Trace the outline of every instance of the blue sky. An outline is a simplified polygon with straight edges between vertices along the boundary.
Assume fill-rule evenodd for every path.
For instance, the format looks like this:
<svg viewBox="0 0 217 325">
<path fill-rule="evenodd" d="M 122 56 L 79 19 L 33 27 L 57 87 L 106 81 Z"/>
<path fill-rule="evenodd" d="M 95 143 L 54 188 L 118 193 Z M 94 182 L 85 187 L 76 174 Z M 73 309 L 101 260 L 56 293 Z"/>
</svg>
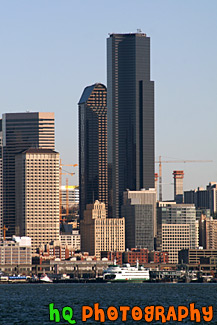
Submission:
<svg viewBox="0 0 217 325">
<path fill-rule="evenodd" d="M 78 163 L 78 124 L 77 103 L 85 86 L 98 82 L 106 83 L 106 37 L 113 32 L 123 33 L 128 32 L 135 32 L 138 28 L 151 37 L 151 77 L 155 82 L 156 142 L 156 158 L 161 154 L 167 161 L 171 157 L 181 159 L 212 159 L 213 163 L 163 164 L 163 183 L 172 183 L 172 171 L 176 169 L 185 169 L 184 188 L 189 189 L 205 185 L 210 181 L 217 181 L 217 35 L 217 0 L 211 0 L 130 0 L 109 1 L 39 0 L 9 0 L 0 2 L 0 39 L 1 43 L 0 60 L 0 104 L 1 112 L 34 111 L 54 111 L 56 120 L 56 148 L 60 153 L 64 164 Z M 172 198 L 174 188 L 170 185 L 164 185 L 164 199 Z M 77 175 L 69 183 L 77 183 Z"/>
</svg>

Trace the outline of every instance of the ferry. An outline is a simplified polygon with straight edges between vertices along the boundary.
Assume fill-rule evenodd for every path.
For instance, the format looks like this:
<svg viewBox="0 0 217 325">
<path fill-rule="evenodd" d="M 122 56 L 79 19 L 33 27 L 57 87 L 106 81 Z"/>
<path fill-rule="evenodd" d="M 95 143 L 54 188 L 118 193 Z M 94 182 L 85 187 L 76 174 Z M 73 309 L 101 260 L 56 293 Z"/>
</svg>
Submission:
<svg viewBox="0 0 217 325">
<path fill-rule="evenodd" d="M 30 278 L 29 277 L 21 275 L 12 275 L 14 276 L 9 276 L 8 279 L 9 282 L 28 282 L 26 281 Z"/>
<path fill-rule="evenodd" d="M 150 280 L 150 276 L 149 269 L 139 266 L 138 260 L 135 268 L 135 266 L 130 266 L 130 264 L 123 264 L 122 266 L 116 265 L 116 263 L 113 264 L 115 265 L 110 265 L 103 273 L 103 280 L 107 282 L 144 282 Z"/>
</svg>

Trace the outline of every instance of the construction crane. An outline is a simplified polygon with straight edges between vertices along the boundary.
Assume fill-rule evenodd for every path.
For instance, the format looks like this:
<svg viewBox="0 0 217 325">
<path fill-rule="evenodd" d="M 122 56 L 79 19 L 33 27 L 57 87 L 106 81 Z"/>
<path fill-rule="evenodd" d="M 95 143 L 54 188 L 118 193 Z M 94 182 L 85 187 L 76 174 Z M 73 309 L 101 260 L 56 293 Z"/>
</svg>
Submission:
<svg viewBox="0 0 217 325">
<path fill-rule="evenodd" d="M 159 161 L 156 161 L 154 162 L 159 164 L 159 201 L 162 201 L 162 163 L 205 163 L 212 162 L 212 160 L 167 160 L 162 161 L 161 156 L 159 156 Z"/>
<path fill-rule="evenodd" d="M 9 229 L 4 225 L 5 226 L 0 229 L 3 230 L 3 238 L 5 242 L 6 236 L 6 231 Z"/>
<path fill-rule="evenodd" d="M 62 216 L 62 193 L 61 189 L 62 185 L 62 175 L 70 175 L 72 176 L 76 173 L 71 173 L 65 170 L 63 170 L 63 166 L 77 167 L 79 165 L 77 164 L 62 164 L 62 160 L 60 158 L 60 162 L 59 173 L 60 174 L 59 181 L 59 188 L 60 186 L 59 193 L 59 217 L 60 223 L 63 221 Z"/>
<path fill-rule="evenodd" d="M 69 214 L 69 198 L 68 183 L 68 178 L 66 178 L 66 216 L 70 215 Z"/>
</svg>

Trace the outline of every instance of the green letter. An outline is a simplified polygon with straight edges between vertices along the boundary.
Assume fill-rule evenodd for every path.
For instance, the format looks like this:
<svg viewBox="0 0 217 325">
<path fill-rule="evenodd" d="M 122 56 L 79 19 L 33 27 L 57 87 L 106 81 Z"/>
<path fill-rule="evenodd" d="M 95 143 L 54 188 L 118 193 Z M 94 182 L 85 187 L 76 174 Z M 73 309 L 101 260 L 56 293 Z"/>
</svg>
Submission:
<svg viewBox="0 0 217 325">
<path fill-rule="evenodd" d="M 52 304 L 49 304 L 49 311 L 50 317 L 50 321 L 54 321 L 58 323 L 59 321 L 60 323 L 60 314 L 58 309 L 56 308 L 52 308 L 54 307 L 54 303 L 50 303 Z"/>
<path fill-rule="evenodd" d="M 64 307 L 62 311 L 62 315 L 64 319 L 65 320 L 69 322 L 69 324 L 76 324 L 76 321 L 74 320 L 72 320 L 73 313 L 73 309 L 70 307 L 66 307 L 68 306 Z"/>
</svg>

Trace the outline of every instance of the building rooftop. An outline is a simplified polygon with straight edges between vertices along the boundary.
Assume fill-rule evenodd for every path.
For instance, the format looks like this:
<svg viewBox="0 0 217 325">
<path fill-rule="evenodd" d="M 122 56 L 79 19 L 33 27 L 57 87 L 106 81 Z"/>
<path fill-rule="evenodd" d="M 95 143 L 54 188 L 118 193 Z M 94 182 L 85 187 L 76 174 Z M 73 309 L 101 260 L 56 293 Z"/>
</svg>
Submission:
<svg viewBox="0 0 217 325">
<path fill-rule="evenodd" d="M 33 148 L 28 148 L 30 149 L 26 149 L 20 152 L 19 154 L 24 154 L 28 153 L 29 155 L 29 153 L 36 154 L 54 154 L 59 153 L 51 149 L 47 149 Z"/>
<path fill-rule="evenodd" d="M 85 88 L 82 94 L 78 104 L 81 104 L 87 102 L 87 101 L 89 98 L 91 94 L 95 87 L 99 85 L 105 88 L 105 86 L 103 84 L 99 83 L 95 83 L 95 84 L 88 86 Z"/>
</svg>

